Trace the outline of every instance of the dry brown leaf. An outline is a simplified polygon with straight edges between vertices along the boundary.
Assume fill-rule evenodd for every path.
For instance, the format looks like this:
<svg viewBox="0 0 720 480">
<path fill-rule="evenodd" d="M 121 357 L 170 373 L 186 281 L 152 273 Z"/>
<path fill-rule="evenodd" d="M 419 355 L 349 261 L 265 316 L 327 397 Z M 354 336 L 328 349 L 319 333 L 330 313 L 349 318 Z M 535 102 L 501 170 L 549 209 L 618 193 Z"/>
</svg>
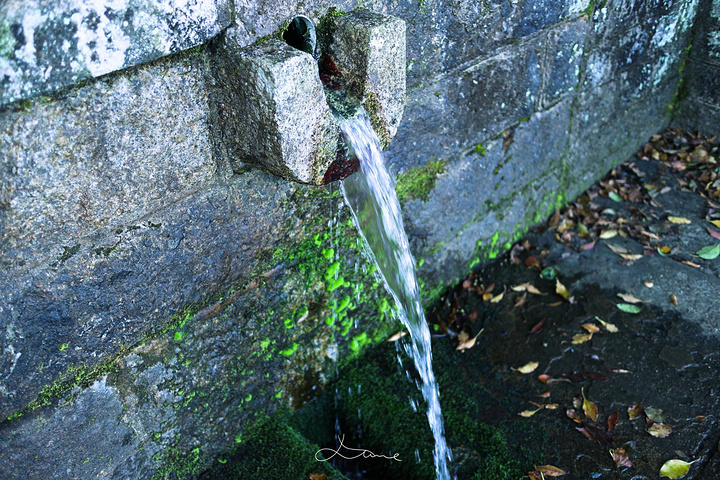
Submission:
<svg viewBox="0 0 720 480">
<path fill-rule="evenodd" d="M 693 262 L 686 260 L 680 262 L 691 267 L 696 268 L 701 268 L 701 266 Z"/>
<path fill-rule="evenodd" d="M 596 325 L 592 323 L 583 323 L 585 324 L 581 324 L 581 327 L 585 329 L 587 331 L 592 334 L 600 332 L 600 328 Z"/>
<path fill-rule="evenodd" d="M 670 297 L 670 299 L 671 303 L 675 306 L 678 306 L 678 299 L 676 295 L 672 294 Z"/>
<path fill-rule="evenodd" d="M 596 404 L 591 401 L 587 399 L 584 393 L 584 387 L 581 392 L 583 399 L 583 410 L 586 416 L 592 420 L 593 422 L 597 422 L 598 416 L 598 408 Z"/>
<path fill-rule="evenodd" d="M 683 217 L 672 216 L 668 216 L 668 221 L 669 221 L 674 224 L 689 224 L 693 223 L 688 219 Z"/>
<path fill-rule="evenodd" d="M 536 395 L 537 397 L 542 398 L 549 398 L 551 396 L 551 392 L 549 391 L 547 391 L 541 394 Z"/>
<path fill-rule="evenodd" d="M 308 479 L 311 480 L 325 480 L 328 478 L 327 474 L 321 473 L 309 473 L 308 475 Z"/>
<path fill-rule="evenodd" d="M 394 342 L 398 340 L 407 334 L 407 331 L 404 330 L 402 331 L 397 332 L 389 337 L 386 341 L 389 342 Z"/>
<path fill-rule="evenodd" d="M 615 325 L 604 321 L 598 317 L 596 315 L 595 318 L 598 322 L 600 322 L 603 327 L 610 333 L 617 333 L 619 330 Z"/>
<path fill-rule="evenodd" d="M 529 480 L 545 480 L 541 473 L 536 471 L 531 471 L 527 473 Z"/>
<path fill-rule="evenodd" d="M 527 300 L 527 292 L 524 292 L 523 295 L 518 298 L 515 302 L 513 306 L 513 308 L 516 308 L 525 304 Z"/>
<path fill-rule="evenodd" d="M 570 408 L 566 409 L 566 416 L 571 419 L 575 422 L 579 424 L 583 423 L 582 422 L 582 419 L 578 411 L 574 409 Z"/>
<path fill-rule="evenodd" d="M 633 465 L 628 456 L 627 452 L 622 448 L 617 448 L 615 449 L 610 449 L 610 453 L 615 463 L 619 468 L 621 466 L 630 467 Z"/>
<path fill-rule="evenodd" d="M 556 403 L 553 403 L 549 404 L 545 404 L 542 406 L 546 409 L 554 410 L 560 407 L 560 405 Z"/>
<path fill-rule="evenodd" d="M 478 336 L 485 330 L 481 329 L 474 338 L 468 339 L 469 335 L 463 331 L 458 336 L 459 343 L 455 350 L 464 350 L 472 348 L 475 344 Z"/>
<path fill-rule="evenodd" d="M 531 373 L 536 370 L 539 365 L 539 363 L 540 362 L 532 361 L 519 368 L 513 370 L 515 370 L 521 373 L 526 374 Z"/>
<path fill-rule="evenodd" d="M 644 303 L 645 301 L 638 298 L 630 294 L 623 293 L 619 293 L 616 295 L 625 301 L 625 302 L 634 304 L 639 303 Z"/>
<path fill-rule="evenodd" d="M 558 477 L 562 476 L 567 475 L 567 472 L 557 467 L 550 465 L 545 465 L 539 466 L 535 465 L 534 467 L 536 471 L 541 473 L 546 476 L 553 477 Z"/>
<path fill-rule="evenodd" d="M 672 427 L 670 424 L 660 423 L 654 423 L 647 429 L 647 433 L 655 437 L 659 438 L 663 438 L 668 436 L 672 431 Z"/>
</svg>

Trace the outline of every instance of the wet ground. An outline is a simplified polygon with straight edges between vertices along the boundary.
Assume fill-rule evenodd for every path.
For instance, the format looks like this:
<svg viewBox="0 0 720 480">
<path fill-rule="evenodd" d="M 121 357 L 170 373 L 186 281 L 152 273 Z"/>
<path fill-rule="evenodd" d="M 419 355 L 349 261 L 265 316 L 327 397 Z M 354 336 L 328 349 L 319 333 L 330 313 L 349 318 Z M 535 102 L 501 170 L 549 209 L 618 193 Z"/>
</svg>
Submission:
<svg viewBox="0 0 720 480">
<path fill-rule="evenodd" d="M 671 459 L 692 462 L 682 479 L 720 479 L 720 259 L 718 210 L 718 143 L 672 130 L 657 137 L 632 161 L 624 164 L 516 246 L 509 255 L 473 274 L 446 295 L 445 301 L 427 316 L 438 325 L 436 331 L 457 348 L 470 347 L 456 353 L 462 358 L 454 365 L 438 364 L 435 369 L 452 368 L 458 381 L 475 383 L 488 409 L 480 421 L 493 425 L 505 423 L 510 419 L 546 433 L 540 463 L 565 471 L 564 479 L 659 479 L 662 466 Z M 551 470 L 528 465 L 527 475 L 532 479 L 549 478 Z"/>
</svg>

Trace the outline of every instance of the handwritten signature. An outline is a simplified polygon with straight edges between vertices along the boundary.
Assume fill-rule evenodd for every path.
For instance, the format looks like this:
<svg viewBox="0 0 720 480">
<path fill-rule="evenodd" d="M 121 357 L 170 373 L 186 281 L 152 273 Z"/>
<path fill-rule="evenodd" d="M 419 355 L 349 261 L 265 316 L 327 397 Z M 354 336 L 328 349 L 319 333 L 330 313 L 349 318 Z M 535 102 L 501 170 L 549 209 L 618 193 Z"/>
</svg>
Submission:
<svg viewBox="0 0 720 480">
<path fill-rule="evenodd" d="M 357 449 L 348 447 L 343 444 L 344 438 L 344 434 L 342 437 L 338 437 L 339 445 L 336 450 L 329 448 L 322 448 L 315 453 L 315 459 L 320 462 L 328 461 L 334 457 L 337 456 L 347 460 L 351 460 L 359 458 L 383 458 L 398 461 L 403 461 L 397 457 L 400 453 L 396 453 L 391 457 L 385 456 L 387 455 L 376 454 L 366 449 Z M 347 456 L 340 453 L 341 449 L 344 449 L 349 452 L 360 452 L 352 456 Z M 333 453 L 326 458 L 318 457 L 323 451 L 328 451 Z"/>
</svg>

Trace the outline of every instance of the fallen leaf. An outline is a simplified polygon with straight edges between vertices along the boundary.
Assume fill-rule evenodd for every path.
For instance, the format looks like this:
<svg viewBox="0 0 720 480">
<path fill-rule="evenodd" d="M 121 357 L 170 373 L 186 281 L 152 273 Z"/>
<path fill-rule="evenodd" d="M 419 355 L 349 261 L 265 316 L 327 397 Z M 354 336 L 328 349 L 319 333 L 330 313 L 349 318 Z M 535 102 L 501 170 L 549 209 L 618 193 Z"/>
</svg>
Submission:
<svg viewBox="0 0 720 480">
<path fill-rule="evenodd" d="M 654 287 L 654 283 L 649 281 L 642 281 L 643 285 L 648 288 L 652 288 Z"/>
<path fill-rule="evenodd" d="M 501 293 L 491 298 L 490 302 L 493 303 L 499 303 L 502 299 L 504 295 L 504 292 Z"/>
<path fill-rule="evenodd" d="M 672 431 L 672 427 L 670 424 L 658 423 L 654 423 L 647 429 L 647 433 L 655 437 L 659 438 L 663 438 L 668 436 Z"/>
<path fill-rule="evenodd" d="M 562 301 L 558 301 L 556 302 L 548 303 L 547 306 L 550 307 L 556 307 L 562 305 L 563 303 Z"/>
<path fill-rule="evenodd" d="M 523 295 L 516 300 L 513 306 L 513 308 L 517 308 L 517 307 L 521 306 L 526 303 L 527 299 L 527 292 L 524 292 Z"/>
<path fill-rule="evenodd" d="M 539 362 L 531 361 L 523 366 L 513 370 L 515 370 L 521 373 L 526 374 L 531 373 L 536 370 L 539 365 Z"/>
<path fill-rule="evenodd" d="M 581 324 L 581 327 L 585 329 L 587 331 L 592 334 L 600 332 L 600 328 L 596 325 L 592 323 L 583 323 L 585 324 Z"/>
<path fill-rule="evenodd" d="M 720 255 L 720 244 L 712 246 L 707 246 L 700 249 L 697 253 L 698 257 L 708 260 L 712 260 L 716 258 Z"/>
<path fill-rule="evenodd" d="M 645 409 L 645 413 L 648 418 L 652 421 L 656 423 L 661 423 L 665 421 L 667 417 L 666 413 L 662 409 L 650 407 Z"/>
<path fill-rule="evenodd" d="M 708 233 L 714 238 L 720 240 L 720 232 L 707 228 Z"/>
<path fill-rule="evenodd" d="M 456 348 L 456 350 L 465 350 L 474 347 L 477 337 L 482 333 L 484 329 L 481 329 L 476 336 L 470 339 L 466 338 L 468 337 L 467 333 L 463 332 L 457 336 L 460 342 Z M 463 339 L 462 334 L 465 334 L 465 337 Z"/>
<path fill-rule="evenodd" d="M 720 228 L 720 220 L 709 220 L 710 223 L 719 228 Z"/>
<path fill-rule="evenodd" d="M 531 471 L 527 473 L 529 480 L 545 480 L 541 473 L 536 471 Z"/>
<path fill-rule="evenodd" d="M 566 416 L 571 419 L 577 423 L 581 424 L 582 420 L 580 415 L 577 410 L 571 408 L 567 408 L 569 409 L 566 409 Z"/>
<path fill-rule="evenodd" d="M 321 473 L 309 473 L 308 475 L 308 479 L 311 480 L 325 480 L 328 478 L 327 474 Z"/>
<path fill-rule="evenodd" d="M 626 254 L 632 252 L 626 248 L 620 246 L 615 244 L 609 243 L 607 243 L 608 248 L 612 250 L 615 253 L 619 255 L 620 254 Z"/>
<path fill-rule="evenodd" d="M 595 319 L 599 322 L 600 322 L 603 327 L 610 333 L 617 333 L 619 330 L 615 325 L 604 321 L 598 317 L 596 315 Z"/>
<path fill-rule="evenodd" d="M 618 193 L 614 191 L 610 191 L 608 194 L 609 198 L 616 202 L 622 202 L 623 200 Z"/>
<path fill-rule="evenodd" d="M 618 305 L 617 303 L 617 308 L 624 312 L 628 313 L 635 314 L 639 313 L 642 309 L 636 305 L 629 304 L 625 303 L 619 303 Z"/>
<path fill-rule="evenodd" d="M 634 254 L 629 250 L 623 247 L 616 245 L 608 243 L 607 246 L 615 253 L 620 256 L 624 259 L 630 261 L 635 261 L 640 259 L 644 256 L 641 254 Z"/>
<path fill-rule="evenodd" d="M 552 376 L 546 374 L 542 374 L 538 376 L 538 379 L 541 383 L 546 384 L 547 384 L 549 380 L 552 380 Z"/>
<path fill-rule="evenodd" d="M 696 461 L 690 462 L 686 462 L 682 460 L 676 459 L 671 459 L 664 463 L 660 470 L 659 475 L 672 479 L 677 479 L 681 478 L 685 476 L 689 470 L 690 465 Z"/>
<path fill-rule="evenodd" d="M 525 283 L 511 287 L 513 291 L 520 292 L 526 291 L 527 292 L 538 295 L 542 295 L 542 293 L 535 287 L 532 284 L 528 283 Z"/>
<path fill-rule="evenodd" d="M 556 403 L 553 403 L 549 404 L 545 404 L 542 406 L 546 409 L 554 410 L 560 407 L 560 405 Z"/>
<path fill-rule="evenodd" d="M 610 433 L 614 430 L 617 423 L 619 419 L 619 411 L 616 410 L 613 414 L 609 415 L 607 420 L 608 428 L 608 433 Z"/>
<path fill-rule="evenodd" d="M 622 466 L 629 467 L 633 466 L 632 462 L 629 460 L 627 452 L 622 448 L 618 448 L 614 449 L 610 449 L 610 453 L 615 463 L 618 467 Z"/>
<path fill-rule="evenodd" d="M 527 267 L 532 268 L 539 268 L 539 263 L 537 259 L 533 256 L 531 256 L 526 258 L 524 262 Z"/>
<path fill-rule="evenodd" d="M 678 300 L 676 295 L 672 294 L 670 297 L 670 299 L 671 303 L 675 306 L 678 306 Z"/>
<path fill-rule="evenodd" d="M 669 255 L 672 251 L 672 248 L 668 246 L 658 246 L 656 250 L 661 256 L 665 256 Z"/>
<path fill-rule="evenodd" d="M 691 224 L 692 222 L 688 219 L 683 217 L 669 216 L 668 217 L 668 221 L 669 221 L 674 224 Z"/>
<path fill-rule="evenodd" d="M 618 234 L 617 230 L 604 230 L 599 236 L 599 238 L 604 239 L 609 239 L 614 238 Z"/>
<path fill-rule="evenodd" d="M 531 330 L 531 333 L 537 334 L 537 333 L 541 332 L 545 324 L 545 319 L 543 319 L 537 323 Z"/>
<path fill-rule="evenodd" d="M 549 391 L 547 391 L 541 394 L 536 395 L 537 397 L 542 398 L 549 398 L 551 396 L 551 392 Z"/>
<path fill-rule="evenodd" d="M 596 404 L 592 402 L 587 399 L 584 393 L 584 387 L 581 392 L 583 399 L 583 410 L 586 416 L 592 420 L 593 422 L 597 422 L 598 414 L 598 408 Z"/>
<path fill-rule="evenodd" d="M 398 340 L 407 334 L 407 331 L 404 330 L 402 331 L 397 332 L 389 337 L 386 341 L 389 342 L 394 342 Z"/>
<path fill-rule="evenodd" d="M 593 334 L 591 333 L 579 333 L 575 335 L 574 335 L 572 339 L 572 344 L 580 344 L 584 343 L 588 341 L 592 338 Z"/>
<path fill-rule="evenodd" d="M 564 299 L 569 301 L 571 295 L 567 288 L 558 280 L 560 279 L 556 279 L 556 293 L 563 297 Z"/>
<path fill-rule="evenodd" d="M 536 471 L 541 473 L 544 475 L 551 477 L 557 477 L 567 475 L 567 472 L 557 467 L 550 465 L 545 465 L 539 466 L 535 465 L 534 467 Z"/>
<path fill-rule="evenodd" d="M 525 418 L 528 418 L 532 416 L 539 411 L 543 409 L 542 407 L 534 410 L 526 410 L 522 412 L 519 413 L 519 415 Z"/>
<path fill-rule="evenodd" d="M 641 416 L 643 411 L 641 403 L 638 403 L 633 406 L 629 407 L 628 408 L 628 415 L 630 420 L 632 420 Z"/>
<path fill-rule="evenodd" d="M 644 303 L 645 301 L 638 298 L 630 294 L 623 293 L 619 293 L 616 295 L 625 301 L 625 302 L 633 304 L 638 303 Z"/>
<path fill-rule="evenodd" d="M 691 267 L 696 268 L 701 268 L 701 266 L 690 261 L 686 260 L 680 262 Z"/>
<path fill-rule="evenodd" d="M 489 299 L 493 298 L 492 294 L 488 292 L 484 293 L 483 293 L 482 297 L 484 301 L 491 300 Z"/>
</svg>

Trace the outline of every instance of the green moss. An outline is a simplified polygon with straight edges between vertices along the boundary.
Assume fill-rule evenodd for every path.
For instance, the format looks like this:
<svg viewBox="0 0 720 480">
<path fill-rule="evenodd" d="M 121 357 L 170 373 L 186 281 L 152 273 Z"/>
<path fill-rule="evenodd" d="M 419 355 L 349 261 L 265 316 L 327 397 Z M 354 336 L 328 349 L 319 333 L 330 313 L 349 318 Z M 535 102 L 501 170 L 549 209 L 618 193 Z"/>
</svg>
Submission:
<svg viewBox="0 0 720 480">
<path fill-rule="evenodd" d="M 325 474 L 328 480 L 342 480 L 346 478 L 331 466 L 330 462 L 319 462 L 315 460 L 315 454 L 321 447 L 311 443 L 287 423 L 288 412 L 281 412 L 270 419 L 260 422 L 248 429 L 246 433 L 236 438 L 236 449 L 221 456 L 224 461 L 219 462 L 203 475 L 208 480 L 249 479 L 306 479 L 310 473 Z"/>
<path fill-rule="evenodd" d="M 482 155 L 480 156 L 484 156 L 486 153 L 486 148 L 481 144 L 479 144 L 474 147 L 473 152 Z"/>
<path fill-rule="evenodd" d="M 430 192 L 434 189 L 437 176 L 444 172 L 446 162 L 443 160 L 435 160 L 431 159 L 427 164 L 415 167 L 398 176 L 396 187 L 397 196 L 401 203 L 413 199 L 418 199 L 422 201 L 427 201 Z"/>
<path fill-rule="evenodd" d="M 62 265 L 73 256 L 79 252 L 80 248 L 80 244 L 76 244 L 70 247 L 63 245 L 63 252 L 59 259 L 59 264 Z"/>
</svg>

